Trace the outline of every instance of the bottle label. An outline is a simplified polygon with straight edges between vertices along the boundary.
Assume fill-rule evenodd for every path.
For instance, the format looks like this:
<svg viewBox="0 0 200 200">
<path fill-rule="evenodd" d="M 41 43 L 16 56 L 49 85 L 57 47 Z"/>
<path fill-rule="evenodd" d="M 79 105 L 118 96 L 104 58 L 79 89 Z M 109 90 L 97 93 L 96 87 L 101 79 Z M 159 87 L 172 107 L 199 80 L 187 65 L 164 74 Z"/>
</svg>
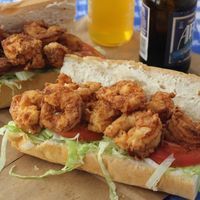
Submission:
<svg viewBox="0 0 200 200">
<path fill-rule="evenodd" d="M 146 62 L 148 58 L 148 52 L 149 36 L 150 19 L 150 8 L 146 5 L 143 3 L 142 2 L 141 15 L 141 23 L 140 40 L 140 55 Z"/>
<path fill-rule="evenodd" d="M 167 41 L 166 50 L 165 61 L 165 65 L 172 65 L 176 63 L 179 63 L 187 61 L 190 57 L 190 53 L 192 42 L 192 34 L 195 17 L 195 13 L 194 10 L 187 12 L 174 12 L 169 22 L 169 28 Z"/>
</svg>

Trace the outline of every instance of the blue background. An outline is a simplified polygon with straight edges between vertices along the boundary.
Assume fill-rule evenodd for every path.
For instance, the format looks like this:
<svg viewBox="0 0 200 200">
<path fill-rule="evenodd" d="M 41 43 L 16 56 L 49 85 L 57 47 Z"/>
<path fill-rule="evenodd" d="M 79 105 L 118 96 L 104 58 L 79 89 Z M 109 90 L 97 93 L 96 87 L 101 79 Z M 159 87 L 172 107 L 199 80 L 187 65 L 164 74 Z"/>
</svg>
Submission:
<svg viewBox="0 0 200 200">
<path fill-rule="evenodd" d="M 194 51 L 192 52 L 199 53 L 200 55 L 200 0 L 198 0 L 197 10 L 196 15 L 196 19 L 194 29 L 193 46 L 192 50 Z M 87 15 L 87 0 L 77 0 L 76 9 L 76 19 L 79 19 L 84 16 Z M 141 0 L 135 0 L 135 17 L 134 26 L 136 30 L 139 30 L 140 26 L 140 12 Z M 183 200 L 183 198 L 173 196 L 169 196 L 164 200 Z M 17 0 L 15 0 L 0 0 L 0 2 L 13 2 Z M 200 192 L 199 194 L 196 199 L 196 200 L 200 200 Z"/>
</svg>

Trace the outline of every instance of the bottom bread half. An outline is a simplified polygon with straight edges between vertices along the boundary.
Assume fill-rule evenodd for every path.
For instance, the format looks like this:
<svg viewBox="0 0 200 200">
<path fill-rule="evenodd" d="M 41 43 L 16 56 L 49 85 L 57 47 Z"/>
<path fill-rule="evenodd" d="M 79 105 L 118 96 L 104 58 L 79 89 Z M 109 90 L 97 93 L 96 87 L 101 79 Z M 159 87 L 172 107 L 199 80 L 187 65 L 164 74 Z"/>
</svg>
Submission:
<svg viewBox="0 0 200 200">
<path fill-rule="evenodd" d="M 136 160 L 131 158 L 123 158 L 115 156 L 108 155 L 104 154 L 103 159 L 104 163 L 110 175 L 114 181 L 130 185 L 146 188 L 145 184 L 155 169 L 145 162 Z M 36 157 L 47 161 L 64 165 L 67 159 L 67 148 L 65 144 L 48 141 L 42 143 L 38 145 L 31 145 L 31 148 L 26 148 L 30 142 L 28 137 L 24 132 L 19 134 L 9 134 L 9 140 L 12 146 L 19 150 L 19 151 Z M 162 191 L 167 193 L 177 195 L 189 199 L 195 199 L 198 191 L 199 181 L 199 176 L 195 175 L 189 175 L 182 172 L 183 171 L 179 169 L 177 170 L 168 171 L 161 179 L 157 186 L 158 191 Z M 86 171 L 90 173 L 95 174 L 102 176 L 103 175 L 98 162 L 96 153 L 90 153 L 85 156 L 84 163 L 79 169 Z"/>
</svg>

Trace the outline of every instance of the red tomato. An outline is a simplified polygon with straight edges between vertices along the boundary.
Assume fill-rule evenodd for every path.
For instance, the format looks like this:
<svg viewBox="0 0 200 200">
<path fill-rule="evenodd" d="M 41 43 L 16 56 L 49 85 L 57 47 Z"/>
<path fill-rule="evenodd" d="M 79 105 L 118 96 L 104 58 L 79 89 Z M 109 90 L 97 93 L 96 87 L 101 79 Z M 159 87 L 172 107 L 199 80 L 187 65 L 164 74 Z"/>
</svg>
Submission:
<svg viewBox="0 0 200 200">
<path fill-rule="evenodd" d="M 68 138 L 72 138 L 76 136 L 79 132 L 79 140 L 82 141 L 88 141 L 86 142 L 93 141 L 97 141 L 102 139 L 103 135 L 102 133 L 98 133 L 90 131 L 83 125 L 80 125 L 76 127 L 71 130 L 64 133 L 58 133 L 64 137 Z"/>
<path fill-rule="evenodd" d="M 175 160 L 172 164 L 173 167 L 183 167 L 195 165 L 200 164 L 200 149 L 191 150 L 187 150 L 181 146 L 173 143 L 167 142 L 166 141 L 152 154 L 151 154 L 150 158 L 159 164 L 166 159 L 169 155 L 173 154 L 175 158 Z"/>
</svg>

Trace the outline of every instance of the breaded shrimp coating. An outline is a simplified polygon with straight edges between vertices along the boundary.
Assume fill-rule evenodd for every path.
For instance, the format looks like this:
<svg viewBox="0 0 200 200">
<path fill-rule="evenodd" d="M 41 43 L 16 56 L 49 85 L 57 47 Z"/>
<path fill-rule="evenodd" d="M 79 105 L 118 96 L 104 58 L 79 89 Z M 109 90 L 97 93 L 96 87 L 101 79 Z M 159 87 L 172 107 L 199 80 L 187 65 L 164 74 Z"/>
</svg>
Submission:
<svg viewBox="0 0 200 200">
<path fill-rule="evenodd" d="M 90 109 L 86 110 L 88 113 L 88 123 L 89 121 L 88 128 L 89 130 L 100 133 L 103 133 L 107 126 L 113 122 L 120 114 L 120 112 L 112 108 L 109 104 L 109 103 L 102 100 L 100 100 L 98 101 L 93 103 L 93 105 Z"/>
<path fill-rule="evenodd" d="M 63 73 L 60 73 L 58 76 L 56 83 L 63 85 L 67 84 L 72 83 L 72 78 L 69 76 Z"/>
<path fill-rule="evenodd" d="M 82 113 L 82 101 L 80 96 L 75 92 L 67 87 L 63 86 L 59 84 L 47 84 L 44 90 L 44 98 L 42 104 L 40 122 L 44 127 L 59 133 L 65 132 L 71 129 L 77 125 L 80 121 Z"/>
<path fill-rule="evenodd" d="M 89 102 L 95 100 L 96 100 L 96 93 L 101 87 L 101 83 L 95 82 L 88 82 L 80 84 L 78 89 L 77 90 L 78 93 L 81 97 L 84 102 Z"/>
<path fill-rule="evenodd" d="M 97 98 L 105 101 L 109 102 L 112 107 L 113 108 L 119 110 L 123 113 L 130 113 L 144 107 L 146 102 L 146 98 L 145 94 L 143 90 L 136 82 L 128 80 L 127 81 L 123 80 L 125 81 L 120 81 L 113 85 L 109 87 L 103 87 L 99 90 L 97 92 Z"/>
<path fill-rule="evenodd" d="M 34 22 L 30 22 L 24 25 L 23 29 L 25 33 L 29 35 L 34 38 L 41 40 L 43 42 L 43 46 L 44 45 L 48 44 L 52 42 L 56 42 L 58 39 L 64 32 L 63 28 L 62 28 L 59 26 L 55 25 L 49 26 L 42 21 L 32 21 Z"/>
<path fill-rule="evenodd" d="M 97 91 L 101 88 L 101 84 L 97 82 L 89 82 L 78 84 L 73 82 L 71 78 L 71 77 L 68 76 L 64 74 L 60 74 L 58 77 L 57 82 L 58 83 L 63 85 L 77 92 L 81 97 L 84 102 L 88 102 L 95 99 L 96 101 L 95 92 Z"/>
<path fill-rule="evenodd" d="M 149 110 L 147 111 L 142 111 L 136 112 L 130 115 L 123 114 L 122 116 L 115 121 L 109 126 L 108 126 L 104 132 L 104 134 L 114 138 L 115 143 L 121 148 L 130 152 L 130 153 L 142 158 L 147 156 L 152 153 L 159 144 L 161 140 L 162 128 L 162 124 L 158 115 L 159 114 L 154 114 Z"/>
<path fill-rule="evenodd" d="M 200 123 L 198 122 L 193 121 L 190 117 L 185 114 L 181 109 L 177 107 L 174 111 L 170 120 L 168 121 L 167 126 L 167 133 L 165 136 L 166 139 L 172 142 L 174 142 L 178 144 L 180 144 L 190 149 L 195 148 L 199 148 L 200 146 Z"/>
<path fill-rule="evenodd" d="M 24 65 L 26 70 L 33 69 L 43 68 L 45 66 L 45 62 L 43 58 L 42 51 L 42 42 L 27 35 L 23 34 L 13 34 L 2 41 L 2 46 L 4 50 L 4 52 L 6 56 L 13 65 Z"/>
<path fill-rule="evenodd" d="M 147 107 L 155 113 L 158 113 L 160 118 L 162 122 L 166 122 L 171 116 L 175 106 L 173 100 L 171 99 L 175 97 L 175 94 L 173 93 L 160 92 L 156 92 L 152 97 Z"/>
<path fill-rule="evenodd" d="M 63 64 L 65 55 L 71 52 L 68 48 L 56 42 L 51 42 L 53 43 L 50 43 L 44 47 L 44 52 L 45 54 L 49 65 L 56 68 L 61 68 Z"/>
<path fill-rule="evenodd" d="M 43 97 L 41 92 L 37 90 L 29 90 L 31 91 L 27 91 L 20 95 L 14 96 L 10 107 L 10 113 L 16 125 L 24 131 L 32 134 L 39 133 L 41 129 L 40 123 L 40 113 L 41 105 Z"/>
<path fill-rule="evenodd" d="M 85 43 L 76 36 L 72 34 L 65 32 L 58 40 L 58 42 L 65 46 L 73 52 L 73 54 L 83 57 L 86 56 L 94 56 L 103 57 L 99 52 L 90 46 L 86 43 Z"/>
</svg>

